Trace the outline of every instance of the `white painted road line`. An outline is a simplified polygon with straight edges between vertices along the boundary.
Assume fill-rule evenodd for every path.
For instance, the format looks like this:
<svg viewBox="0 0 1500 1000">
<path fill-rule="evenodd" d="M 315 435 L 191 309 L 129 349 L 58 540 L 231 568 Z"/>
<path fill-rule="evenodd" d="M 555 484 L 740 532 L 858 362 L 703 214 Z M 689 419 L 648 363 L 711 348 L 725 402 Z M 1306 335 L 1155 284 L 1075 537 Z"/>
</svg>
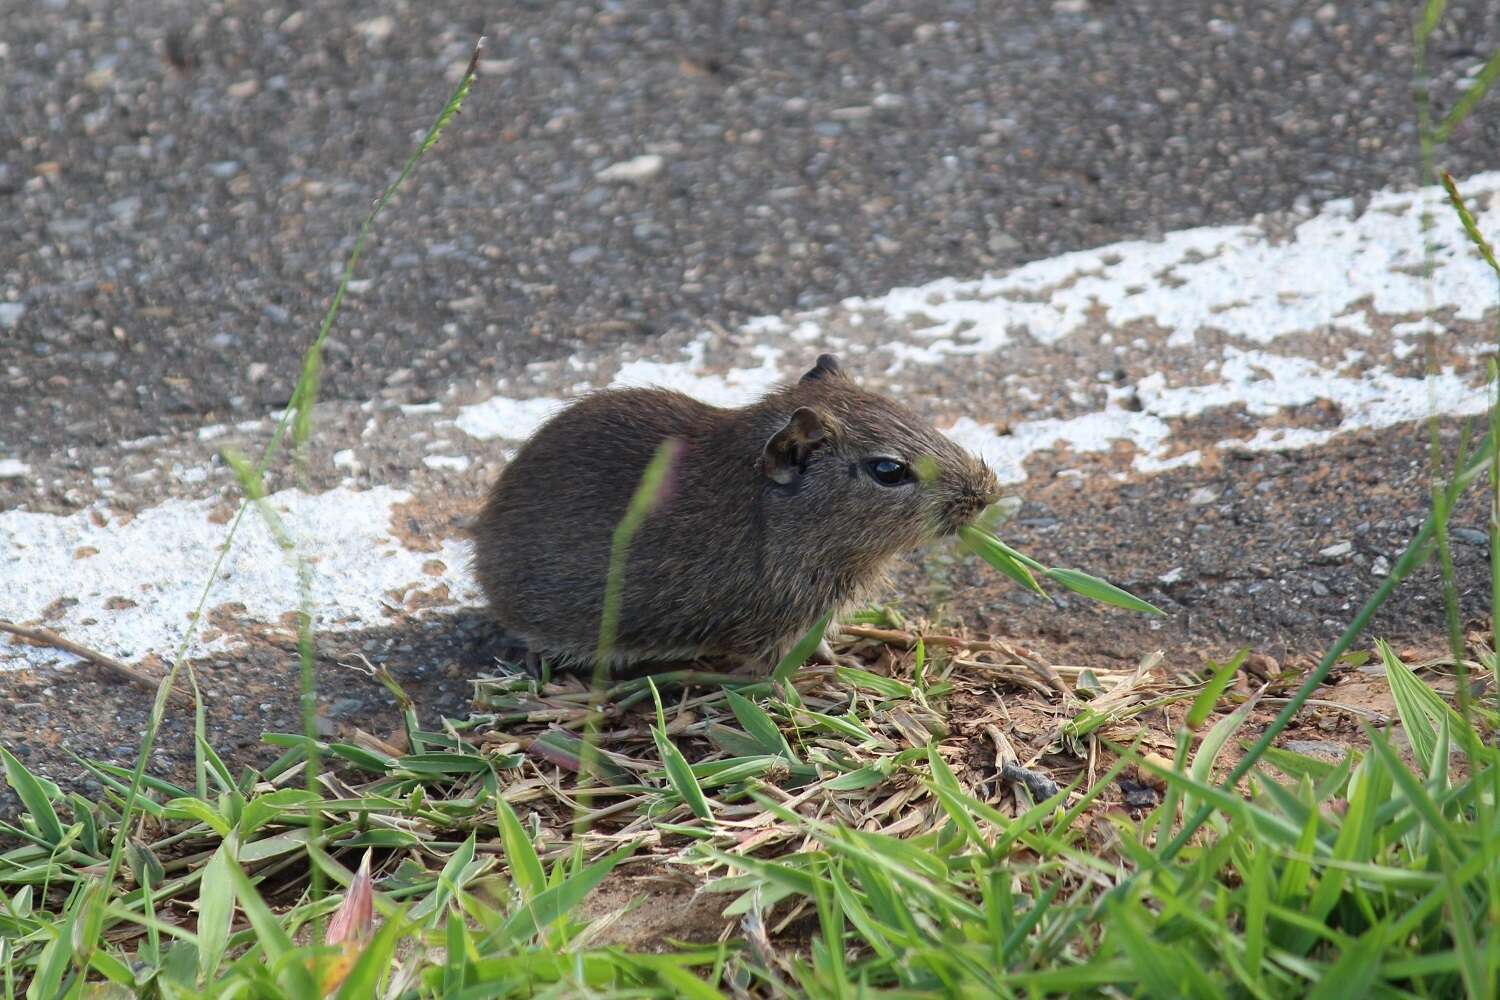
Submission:
<svg viewBox="0 0 1500 1000">
<path fill-rule="evenodd" d="M 1467 244 L 1436 191 L 1375 194 L 1359 212 L 1352 201 L 1331 203 L 1312 216 L 1193 230 L 1056 257 L 977 281 L 947 280 L 676 342 L 654 341 L 638 356 L 619 352 L 535 367 L 437 403 L 393 408 L 403 440 L 424 440 L 429 453 L 398 467 L 383 450 L 392 433 L 372 423 L 331 443 L 339 470 L 378 467 L 388 485 L 309 496 L 286 490 L 272 497 L 314 568 L 319 628 L 337 632 L 380 625 L 393 607 L 422 612 L 477 602 L 461 539 L 410 546 L 401 538 L 399 505 L 458 477 L 477 477 L 486 462 L 524 438 L 572 394 L 603 385 L 665 385 L 723 405 L 741 404 L 802 369 L 817 350 L 840 350 L 867 381 L 946 405 L 949 433 L 984 456 L 1011 482 L 1025 480 L 1028 462 L 1063 443 L 1073 455 L 1131 447 L 1133 468 L 1140 475 L 1198 462 L 1201 449 L 1173 441 L 1183 424 L 1237 407 L 1258 423 L 1253 433 L 1219 447 L 1251 450 L 1313 447 L 1350 431 L 1383 428 L 1430 414 L 1478 414 L 1485 405 L 1482 356 L 1493 334 L 1497 280 Z M 123 515 L 110 504 L 115 469 L 95 468 L 89 509 L 67 515 L 11 510 L 0 515 L 0 616 L 44 624 L 123 660 L 173 651 L 227 529 L 206 458 L 228 433 L 264 431 L 264 422 L 135 444 L 167 473 L 175 498 Z M 299 604 L 295 573 L 258 518 L 251 516 L 207 606 L 233 606 L 238 621 L 276 625 Z M 1500 171 L 1461 181 L 1484 231 L 1500 235 Z M 0 639 L 0 670 L 70 663 L 68 654 Z M 1333 404 L 1334 421 L 1313 428 L 1277 419 L 1319 399 Z M 1425 379 L 1415 348 L 1428 332 L 1439 333 L 1445 369 Z M 1419 222 L 1424 204 L 1435 210 L 1433 274 L 1424 278 Z M 53 473 L 0 454 L 0 477 L 45 479 Z M 207 648 L 223 648 L 241 639 L 228 625 L 205 636 Z M 995 423 L 1003 407 L 1046 416 Z M 945 397 L 938 387 L 956 381 L 966 394 Z"/>
</svg>

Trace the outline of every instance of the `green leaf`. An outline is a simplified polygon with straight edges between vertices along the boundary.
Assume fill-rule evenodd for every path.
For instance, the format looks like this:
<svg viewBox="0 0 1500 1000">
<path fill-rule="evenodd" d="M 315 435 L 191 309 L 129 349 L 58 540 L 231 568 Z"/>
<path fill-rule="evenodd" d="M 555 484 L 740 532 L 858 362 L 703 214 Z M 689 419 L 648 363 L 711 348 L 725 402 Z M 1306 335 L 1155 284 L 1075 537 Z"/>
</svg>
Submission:
<svg viewBox="0 0 1500 1000">
<path fill-rule="evenodd" d="M 808 709 L 800 709 L 798 715 L 804 715 L 811 719 L 815 725 L 843 736 L 857 740 L 863 743 L 885 743 L 886 741 L 877 737 L 862 725 L 848 718 L 833 716 Z"/>
<path fill-rule="evenodd" d="M 1039 595 L 1046 595 L 1023 557 L 997 538 L 973 526 L 965 526 L 959 530 L 959 537 L 962 544 L 990 565 L 1025 588 Z"/>
<path fill-rule="evenodd" d="M 712 744 L 732 757 L 752 757 L 765 754 L 768 750 L 759 740 L 741 730 L 719 723 L 709 723 L 704 733 Z"/>
<path fill-rule="evenodd" d="M 1046 572 L 1046 576 L 1072 591 L 1100 603 L 1142 613 L 1165 616 L 1165 612 L 1151 604 L 1102 579 L 1075 569 L 1049 568 Z"/>
<path fill-rule="evenodd" d="M 1386 942 L 1386 927 L 1382 924 L 1371 928 L 1345 948 L 1337 961 L 1323 970 L 1315 988 L 1306 994 L 1309 1000 L 1338 1000 L 1338 998 L 1370 996 L 1384 953 Z"/>
<path fill-rule="evenodd" d="M 415 774 L 440 776 L 479 773 L 490 769 L 490 762 L 487 758 L 476 754 L 469 754 L 442 752 L 429 752 L 405 755 L 397 761 L 397 767 Z"/>
<path fill-rule="evenodd" d="M 807 632 L 781 660 L 773 670 L 772 679 L 778 682 L 788 682 L 790 677 L 807 662 L 824 638 L 835 612 L 830 610 Z"/>
<path fill-rule="evenodd" d="M 258 797 L 249 801 L 242 811 L 238 827 L 242 841 L 249 841 L 260 828 L 288 813 L 300 816 L 306 813 L 306 807 L 322 800 L 316 792 L 307 789 L 285 788 Z"/>
<path fill-rule="evenodd" d="M 1472 758 L 1483 756 L 1485 751 L 1479 746 L 1471 728 L 1439 695 L 1419 679 L 1383 640 L 1377 640 L 1376 647 L 1385 669 L 1387 680 L 1405 732 L 1419 766 L 1424 773 L 1430 773 L 1433 766 L 1433 756 L 1438 740 L 1439 720 L 1447 718 L 1450 733 Z"/>
<path fill-rule="evenodd" d="M 234 911 L 234 885 L 229 872 L 230 856 L 233 840 L 222 842 L 203 870 L 199 887 L 197 933 L 199 982 L 204 985 L 215 976 L 226 949 Z"/>
<path fill-rule="evenodd" d="M 254 932 L 255 941 L 265 954 L 267 965 L 276 970 L 282 983 L 291 987 L 295 996 L 316 996 L 316 987 L 308 970 L 294 953 L 294 946 L 277 917 L 266 904 L 249 878 L 234 859 L 226 854 L 225 859 L 226 870 L 239 904 Z"/>
<path fill-rule="evenodd" d="M 700 820 L 712 821 L 712 812 L 697 780 L 689 764 L 661 727 L 652 727 L 652 734 L 663 763 L 669 781 L 678 795 Z"/>
<path fill-rule="evenodd" d="M 759 745 L 761 753 L 780 754 L 793 761 L 798 759 L 791 749 L 780 729 L 768 714 L 753 702 L 734 691 L 725 690 L 725 698 L 736 718 L 749 736 Z"/>
<path fill-rule="evenodd" d="M 52 805 L 53 796 L 49 793 L 48 784 L 36 777 L 14 756 L 6 748 L 0 747 L 0 758 L 3 762 L 7 782 L 16 793 L 25 809 L 35 822 L 40 837 L 54 847 L 62 842 L 64 831 Z"/>
<path fill-rule="evenodd" d="M 880 675 L 862 669 L 839 666 L 835 670 L 836 677 L 844 682 L 873 692 L 883 699 L 894 700 L 910 700 L 914 695 L 910 686 L 897 679 Z"/>
<path fill-rule="evenodd" d="M 1213 674 L 1195 700 L 1186 717 L 1185 724 L 1191 730 L 1198 729 L 1214 709 L 1223 693 L 1248 656 L 1248 649 L 1242 649 L 1223 664 L 1213 664 Z"/>
<path fill-rule="evenodd" d="M 476 853 L 476 838 L 472 832 L 461 845 L 450 855 L 437 879 L 437 884 L 432 891 L 411 909 L 409 916 L 414 920 L 420 921 L 443 910 L 453 895 L 461 889 Z"/>
<path fill-rule="evenodd" d="M 387 919 L 371 941 L 365 946 L 335 995 L 338 1000 L 360 1000 L 380 995 L 378 987 L 381 978 L 390 968 L 395 949 L 407 930 L 407 922 L 398 915 Z"/>
<path fill-rule="evenodd" d="M 527 941 L 581 904 L 586 896 L 620 863 L 635 851 L 637 844 L 631 843 L 589 865 L 558 885 L 547 889 L 523 905 L 503 926 L 500 932 L 506 942 L 522 942 Z"/>
<path fill-rule="evenodd" d="M 502 798 L 496 801 L 497 818 L 501 840 L 515 882 L 520 889 L 523 899 L 531 899 L 546 889 L 546 876 L 533 844 L 510 805 Z"/>
<path fill-rule="evenodd" d="M 867 766 L 838 776 L 825 782 L 823 787 L 832 791 L 846 791 L 859 790 L 873 786 L 885 780 L 890 775 L 884 770 L 875 766 Z"/>
<path fill-rule="evenodd" d="M 167 819 L 200 822 L 205 824 L 221 838 L 228 836 L 233 825 L 208 803 L 195 797 L 185 797 L 170 800 L 162 806 L 164 815 Z"/>
<path fill-rule="evenodd" d="M 1237 730 L 1245 723 L 1258 700 L 1252 697 L 1248 699 L 1232 713 L 1219 720 L 1204 737 L 1193 757 L 1189 776 L 1195 781 L 1205 783 L 1211 782 L 1213 765 L 1222 749 Z"/>
<path fill-rule="evenodd" d="M 1496 49 L 1476 77 L 1471 80 L 1471 84 L 1434 130 L 1434 141 L 1441 143 L 1446 141 L 1452 134 L 1455 128 L 1468 118 L 1474 108 L 1500 76 L 1500 49 Z"/>
<path fill-rule="evenodd" d="M 71 964 L 73 952 L 72 939 L 77 917 L 71 910 L 66 912 L 62 921 L 47 928 L 47 933 L 52 936 L 41 952 L 36 963 L 36 970 L 26 994 L 27 1000 L 50 1000 L 59 996 L 61 983 Z"/>
</svg>

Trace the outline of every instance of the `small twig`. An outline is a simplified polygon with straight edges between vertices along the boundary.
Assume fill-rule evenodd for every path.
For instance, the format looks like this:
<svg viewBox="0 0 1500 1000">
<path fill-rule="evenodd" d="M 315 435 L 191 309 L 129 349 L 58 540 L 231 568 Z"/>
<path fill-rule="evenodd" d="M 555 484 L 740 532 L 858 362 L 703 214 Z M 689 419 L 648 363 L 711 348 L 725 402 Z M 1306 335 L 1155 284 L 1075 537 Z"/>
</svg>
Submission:
<svg viewBox="0 0 1500 1000">
<path fill-rule="evenodd" d="M 22 638 L 71 653 L 102 667 L 118 676 L 154 693 L 163 679 L 152 675 L 69 639 L 49 629 L 42 627 L 24 626 L 0 619 L 0 631 L 8 632 Z M 169 694 L 173 701 L 181 705 L 192 706 L 193 698 L 185 692 L 175 689 Z"/>
</svg>

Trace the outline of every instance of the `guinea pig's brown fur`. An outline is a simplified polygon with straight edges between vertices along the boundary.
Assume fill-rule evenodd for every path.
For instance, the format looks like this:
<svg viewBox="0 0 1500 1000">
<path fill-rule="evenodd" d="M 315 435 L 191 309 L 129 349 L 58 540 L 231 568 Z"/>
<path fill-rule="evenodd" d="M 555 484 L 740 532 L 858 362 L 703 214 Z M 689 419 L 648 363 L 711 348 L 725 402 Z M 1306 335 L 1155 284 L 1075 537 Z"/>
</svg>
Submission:
<svg viewBox="0 0 1500 1000">
<path fill-rule="evenodd" d="M 773 664 L 829 611 L 846 608 L 878 587 L 893 557 L 930 539 L 954 533 L 997 498 L 997 480 L 986 466 L 902 405 L 856 386 L 827 354 L 800 380 L 738 410 L 713 407 L 676 392 L 657 389 L 606 390 L 584 397 L 546 423 L 525 444 L 492 489 L 475 528 L 475 569 L 500 623 L 535 652 L 577 665 L 595 661 L 613 533 L 654 454 L 667 438 L 681 442 L 664 489 L 633 539 L 626 557 L 618 633 L 607 665 L 721 656 Z"/>
</svg>

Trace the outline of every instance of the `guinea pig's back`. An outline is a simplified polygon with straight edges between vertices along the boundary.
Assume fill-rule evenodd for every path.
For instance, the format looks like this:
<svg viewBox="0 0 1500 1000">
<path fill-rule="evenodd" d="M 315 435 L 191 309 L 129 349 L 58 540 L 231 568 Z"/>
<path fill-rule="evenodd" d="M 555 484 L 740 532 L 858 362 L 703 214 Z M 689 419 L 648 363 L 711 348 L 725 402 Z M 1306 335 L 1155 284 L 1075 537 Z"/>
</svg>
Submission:
<svg viewBox="0 0 1500 1000">
<path fill-rule="evenodd" d="M 574 648 L 586 653 L 597 634 L 612 535 L 653 456 L 666 438 L 699 439 L 721 411 L 678 393 L 652 389 L 602 391 L 582 398 L 546 423 L 526 442 L 492 488 L 474 529 L 475 571 L 498 619 L 507 629 L 531 642 L 559 651 Z"/>
</svg>

